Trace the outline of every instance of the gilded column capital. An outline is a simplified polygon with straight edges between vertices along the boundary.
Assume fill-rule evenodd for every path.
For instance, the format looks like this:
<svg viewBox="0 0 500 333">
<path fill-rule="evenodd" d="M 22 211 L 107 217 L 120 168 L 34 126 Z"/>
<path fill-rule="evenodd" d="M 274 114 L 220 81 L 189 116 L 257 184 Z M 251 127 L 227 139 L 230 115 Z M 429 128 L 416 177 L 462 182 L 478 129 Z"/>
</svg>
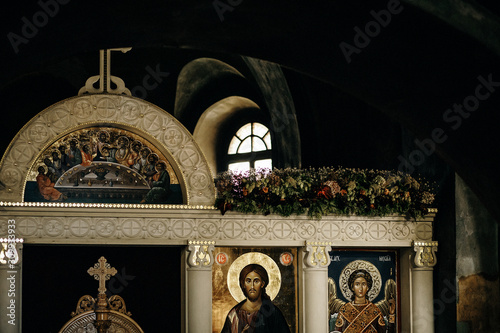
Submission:
<svg viewBox="0 0 500 333">
<path fill-rule="evenodd" d="M 414 263 L 415 267 L 431 267 L 435 266 L 437 262 L 437 258 L 436 253 L 438 249 L 438 241 L 433 241 L 431 242 L 414 242 L 413 246 L 415 251 L 414 258 Z"/>
<path fill-rule="evenodd" d="M 14 265 L 18 265 L 21 263 L 22 257 L 21 251 L 24 240 L 23 238 L 0 238 L 0 267 L 5 265 L 13 268 Z"/>
<path fill-rule="evenodd" d="M 330 260 L 329 251 L 331 251 L 331 242 L 311 242 L 307 241 L 305 244 L 305 258 L 304 263 L 307 268 L 326 268 L 330 265 Z"/>
<path fill-rule="evenodd" d="M 211 269 L 214 261 L 213 253 L 215 245 L 215 241 L 202 241 L 192 240 L 188 241 L 188 246 L 187 250 L 189 253 L 187 261 L 189 268 L 200 269 Z"/>
</svg>

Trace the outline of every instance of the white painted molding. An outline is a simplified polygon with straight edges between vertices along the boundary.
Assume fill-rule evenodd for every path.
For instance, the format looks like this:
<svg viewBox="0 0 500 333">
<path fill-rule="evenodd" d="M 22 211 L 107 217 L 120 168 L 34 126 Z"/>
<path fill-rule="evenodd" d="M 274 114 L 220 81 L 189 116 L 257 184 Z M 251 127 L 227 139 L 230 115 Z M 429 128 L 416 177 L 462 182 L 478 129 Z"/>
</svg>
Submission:
<svg viewBox="0 0 500 333">
<path fill-rule="evenodd" d="M 406 219 L 400 216 L 376 217 L 348 216 L 325 216 L 320 220 L 312 219 L 306 216 L 293 216 L 285 218 L 277 215 L 250 215 L 228 212 L 224 216 L 217 210 L 206 207 L 199 209 L 180 205 L 176 208 L 138 208 L 134 209 L 102 207 L 86 208 L 40 207 L 20 207 L 0 205 L 2 212 L 0 219 L 0 239 L 7 234 L 7 221 L 14 219 L 16 224 L 16 237 L 24 237 L 24 243 L 67 244 L 153 244 L 186 245 L 188 241 L 201 240 L 215 241 L 217 246 L 304 246 L 304 241 L 317 242 L 330 242 L 332 247 L 412 247 L 414 242 L 432 242 L 432 224 L 434 213 L 416 221 Z"/>
</svg>

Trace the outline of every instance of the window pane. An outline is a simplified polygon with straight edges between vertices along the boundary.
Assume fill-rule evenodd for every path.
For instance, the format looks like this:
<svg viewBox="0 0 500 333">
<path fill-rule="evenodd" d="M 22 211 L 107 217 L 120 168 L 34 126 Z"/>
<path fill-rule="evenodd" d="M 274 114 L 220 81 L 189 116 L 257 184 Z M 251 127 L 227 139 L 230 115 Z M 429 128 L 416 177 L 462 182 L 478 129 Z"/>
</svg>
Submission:
<svg viewBox="0 0 500 333">
<path fill-rule="evenodd" d="M 253 147 L 252 151 L 254 152 L 259 151 L 263 151 L 267 149 L 265 144 L 263 140 L 258 137 L 252 137 L 253 141 Z"/>
<path fill-rule="evenodd" d="M 253 122 L 255 123 L 247 123 L 239 129 L 233 138 L 232 138 L 228 148 L 228 155 L 244 154 L 248 154 L 248 158 L 243 163 L 242 159 L 239 159 L 240 162 L 228 164 L 228 169 L 235 172 L 248 171 L 252 165 L 252 167 L 264 169 L 272 169 L 272 158 L 264 159 L 271 156 L 271 135 L 269 129 L 263 124 Z M 251 155 L 252 152 L 259 152 L 260 160 L 255 161 L 256 154 Z"/>
<path fill-rule="evenodd" d="M 250 168 L 250 163 L 248 162 L 240 162 L 236 163 L 233 163 L 229 164 L 228 169 L 234 172 L 239 172 L 248 171 Z"/>
<path fill-rule="evenodd" d="M 228 151 L 228 154 L 236 154 L 237 152 L 238 147 L 241 141 L 236 137 L 233 137 L 230 143 Z"/>
<path fill-rule="evenodd" d="M 254 165 L 255 169 L 262 168 L 272 169 L 272 159 L 262 159 L 264 160 L 259 160 L 255 161 Z"/>
<path fill-rule="evenodd" d="M 253 123 L 253 134 L 262 138 L 268 131 L 268 128 L 265 126 L 259 123 Z"/>
<path fill-rule="evenodd" d="M 239 129 L 236 134 L 240 139 L 243 139 L 248 136 L 251 135 L 251 123 L 248 123 Z"/>
<path fill-rule="evenodd" d="M 263 139 L 267 147 L 267 149 L 272 149 L 271 142 L 271 137 L 270 133 L 267 133 L 264 137 Z"/>
<path fill-rule="evenodd" d="M 239 147 L 238 152 L 239 153 L 247 153 L 252 151 L 251 142 L 251 137 L 247 137 L 241 144 Z"/>
</svg>

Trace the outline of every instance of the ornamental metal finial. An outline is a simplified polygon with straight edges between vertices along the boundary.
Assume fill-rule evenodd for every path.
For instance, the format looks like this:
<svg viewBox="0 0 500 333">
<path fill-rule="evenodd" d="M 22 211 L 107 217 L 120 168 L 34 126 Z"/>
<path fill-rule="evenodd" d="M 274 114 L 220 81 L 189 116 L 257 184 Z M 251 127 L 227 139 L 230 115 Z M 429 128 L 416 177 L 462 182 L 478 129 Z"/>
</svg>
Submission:
<svg viewBox="0 0 500 333">
<path fill-rule="evenodd" d="M 78 93 L 79 96 L 89 92 L 89 94 L 98 93 L 124 94 L 130 96 L 131 96 L 130 90 L 125 87 L 125 83 L 121 78 L 111 75 L 111 51 L 121 51 L 123 54 L 129 51 L 133 48 L 129 47 L 127 48 L 117 48 L 102 50 L 100 50 L 100 74 L 89 78 L 87 80 L 84 87 L 81 88 Z M 111 88 L 111 81 L 116 85 L 116 88 Z M 99 81 L 99 88 L 97 88 L 93 85 Z"/>
</svg>

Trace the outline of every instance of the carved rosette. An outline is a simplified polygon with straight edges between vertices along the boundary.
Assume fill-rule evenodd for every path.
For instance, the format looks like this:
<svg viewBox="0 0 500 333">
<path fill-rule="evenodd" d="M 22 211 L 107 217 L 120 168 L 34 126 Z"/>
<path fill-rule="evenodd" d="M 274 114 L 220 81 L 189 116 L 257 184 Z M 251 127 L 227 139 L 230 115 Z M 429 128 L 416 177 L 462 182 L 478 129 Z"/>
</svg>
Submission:
<svg viewBox="0 0 500 333">
<path fill-rule="evenodd" d="M 202 269 L 211 269 L 214 262 L 213 252 L 215 245 L 215 241 L 197 241 L 193 240 L 188 242 L 188 253 L 189 251 L 188 260 L 188 264 L 189 268 Z"/>
<path fill-rule="evenodd" d="M 307 268 L 314 269 L 314 268 L 319 269 L 325 269 L 329 266 L 330 262 L 330 258 L 329 253 L 331 250 L 331 242 L 306 242 L 305 249 L 305 258 L 304 263 Z"/>
<path fill-rule="evenodd" d="M 437 262 L 437 258 L 436 253 L 438 249 L 438 242 L 435 241 L 431 242 L 414 242 L 413 246 L 415 251 L 414 258 L 414 263 L 415 267 L 431 267 L 435 266 Z"/>
<path fill-rule="evenodd" d="M 159 149 L 165 149 L 173 159 L 172 163 L 186 192 L 187 204 L 196 205 L 212 205 L 215 201 L 215 189 L 212 179 L 212 175 L 205 157 L 187 129 L 171 115 L 158 107 L 143 100 L 129 96 L 109 94 L 97 94 L 73 97 L 59 102 L 49 107 L 30 120 L 18 133 L 9 146 L 0 164 L 0 181 L 6 186 L 0 189 L 0 201 L 23 201 L 23 193 L 26 176 L 32 165 L 45 148 L 61 136 L 74 130 L 93 125 L 105 123 L 131 128 L 147 138 L 154 138 Z"/>
</svg>

